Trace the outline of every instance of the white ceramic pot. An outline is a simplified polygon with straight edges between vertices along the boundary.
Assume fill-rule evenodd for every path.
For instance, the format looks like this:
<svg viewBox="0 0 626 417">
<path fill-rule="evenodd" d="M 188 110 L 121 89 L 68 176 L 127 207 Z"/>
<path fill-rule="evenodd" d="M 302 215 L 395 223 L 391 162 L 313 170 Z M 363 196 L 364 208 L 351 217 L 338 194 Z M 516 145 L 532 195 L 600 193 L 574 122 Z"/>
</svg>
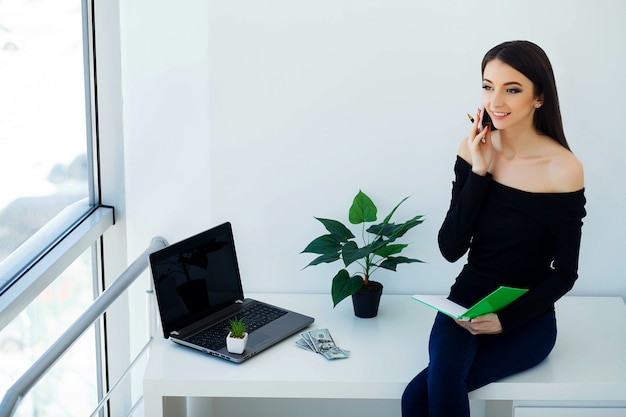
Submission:
<svg viewBox="0 0 626 417">
<path fill-rule="evenodd" d="M 248 337 L 248 333 L 244 333 L 244 338 L 238 338 L 232 337 L 231 333 L 229 333 L 226 339 L 227 349 L 230 353 L 238 354 L 242 354 L 244 351 L 247 343 Z"/>
</svg>

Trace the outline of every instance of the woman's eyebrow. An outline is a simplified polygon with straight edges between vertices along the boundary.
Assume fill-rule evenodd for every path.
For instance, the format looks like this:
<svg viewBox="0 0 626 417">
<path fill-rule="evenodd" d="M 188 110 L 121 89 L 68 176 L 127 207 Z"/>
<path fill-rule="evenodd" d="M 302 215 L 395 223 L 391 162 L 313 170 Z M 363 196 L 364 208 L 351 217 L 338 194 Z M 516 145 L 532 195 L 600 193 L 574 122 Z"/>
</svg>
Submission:
<svg viewBox="0 0 626 417">
<path fill-rule="evenodd" d="M 512 85 L 516 85 L 522 87 L 524 86 L 520 83 L 516 81 L 510 81 L 505 83 L 502 85 L 508 86 Z M 482 80 L 493 84 L 494 83 L 490 80 L 486 78 L 485 78 Z"/>
</svg>

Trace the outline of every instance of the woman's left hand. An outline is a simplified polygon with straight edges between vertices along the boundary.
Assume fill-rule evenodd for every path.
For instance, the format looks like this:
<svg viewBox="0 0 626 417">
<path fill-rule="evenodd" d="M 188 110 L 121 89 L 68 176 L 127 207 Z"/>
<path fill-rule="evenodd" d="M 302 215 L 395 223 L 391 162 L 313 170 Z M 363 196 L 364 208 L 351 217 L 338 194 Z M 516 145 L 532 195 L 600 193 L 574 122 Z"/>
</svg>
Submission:
<svg viewBox="0 0 626 417">
<path fill-rule="evenodd" d="M 457 324 L 463 327 L 467 330 L 473 335 L 486 334 L 496 334 L 502 332 L 502 327 L 497 314 L 491 313 L 471 319 L 470 321 L 456 320 Z"/>
<path fill-rule="evenodd" d="M 485 176 L 492 164 L 493 156 L 494 152 L 491 140 L 491 125 L 487 124 L 482 130 L 479 130 L 479 121 L 487 110 L 479 109 L 467 139 L 467 147 L 471 156 L 472 171 L 478 175 Z"/>
</svg>

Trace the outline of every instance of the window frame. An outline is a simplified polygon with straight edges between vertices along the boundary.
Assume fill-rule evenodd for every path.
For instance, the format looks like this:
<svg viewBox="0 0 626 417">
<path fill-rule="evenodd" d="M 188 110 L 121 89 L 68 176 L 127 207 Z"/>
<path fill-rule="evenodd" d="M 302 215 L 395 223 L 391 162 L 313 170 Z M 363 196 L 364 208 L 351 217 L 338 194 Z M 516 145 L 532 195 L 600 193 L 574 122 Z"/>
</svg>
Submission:
<svg viewBox="0 0 626 417">
<path fill-rule="evenodd" d="M 122 52 L 120 25 L 121 20 L 119 0 L 81 0 L 83 11 L 83 36 L 84 60 L 88 65 L 85 80 L 87 125 L 89 164 L 89 180 L 93 187 L 88 198 L 91 209 L 85 213 L 83 221 L 75 223 L 75 228 L 48 250 L 41 248 L 38 252 L 41 256 L 41 260 L 28 269 L 33 283 L 30 291 L 20 291 L 19 285 L 26 286 L 26 281 L 14 285 L 0 297 L 0 319 L 10 321 L 9 317 L 17 315 L 44 287 L 47 280 L 54 280 L 58 271 L 75 260 L 87 246 L 92 246 L 94 264 L 93 279 L 97 281 L 94 286 L 94 298 L 105 290 L 128 266 L 126 219 L 125 172 L 121 58 Z M 101 347 L 97 353 L 98 390 L 101 395 L 109 390 L 109 385 L 125 372 L 131 362 L 129 323 L 124 321 L 129 315 L 129 299 L 137 296 L 129 294 L 120 298 L 107 310 L 104 320 L 96 324 L 96 345 Z M 114 398 L 108 398 L 106 415 L 125 414 L 132 403 L 133 387 L 125 382 Z M 36 271 L 47 271 L 37 276 Z"/>
<path fill-rule="evenodd" d="M 99 152 L 96 76 L 94 11 L 95 5 L 93 0 L 80 0 L 81 7 L 83 64 L 85 100 L 85 135 L 88 166 L 88 197 L 68 206 L 0 263 L 0 276 L 3 280 L 0 284 L 0 331 L 9 323 L 74 261 L 81 254 L 97 241 L 114 222 L 113 207 L 101 205 L 100 157 Z M 97 282 L 101 282 L 101 277 L 95 277 Z"/>
<path fill-rule="evenodd" d="M 49 246 L 33 241 L 24 253 L 37 254 L 37 262 L 27 262 L 15 255 L 12 271 L 21 273 L 23 280 L 15 281 L 0 297 L 0 330 L 17 315 L 70 264 L 90 246 L 93 253 L 94 298 L 103 292 L 126 269 L 128 262 L 125 205 L 125 173 L 121 54 L 120 11 L 119 0 L 81 0 L 83 27 L 83 63 L 85 67 L 86 133 L 90 189 L 89 197 L 66 210 L 75 213 L 85 209 L 80 219 L 70 223 L 64 212 L 47 225 L 40 235 L 44 235 L 65 222 L 74 226 L 64 236 L 60 236 Z M 131 360 L 129 324 L 122 319 L 128 317 L 131 294 L 119 298 L 108 310 L 104 318 L 95 323 L 96 331 L 97 390 L 100 399 L 109 390 L 111 382 L 123 375 Z M 107 409 L 99 412 L 108 415 L 125 414 L 132 403 L 133 387 L 125 382 L 107 402 Z M 100 142 L 99 137 L 107 138 Z"/>
<path fill-rule="evenodd" d="M 1 266 L 0 275 L 15 276 L 13 280 L 0 297 L 0 331 L 19 314 L 72 263 L 101 237 L 108 228 L 114 224 L 114 211 L 112 207 L 101 206 L 92 208 L 80 218 L 76 220 L 73 213 L 79 208 L 84 208 L 84 202 L 79 202 L 70 206 L 56 217 L 10 256 Z M 58 236 L 58 230 L 64 228 L 65 232 L 51 243 L 50 236 Z M 39 253 L 36 258 L 30 262 L 25 261 L 33 258 L 31 253 Z M 67 223 L 74 222 L 68 230 Z"/>
</svg>

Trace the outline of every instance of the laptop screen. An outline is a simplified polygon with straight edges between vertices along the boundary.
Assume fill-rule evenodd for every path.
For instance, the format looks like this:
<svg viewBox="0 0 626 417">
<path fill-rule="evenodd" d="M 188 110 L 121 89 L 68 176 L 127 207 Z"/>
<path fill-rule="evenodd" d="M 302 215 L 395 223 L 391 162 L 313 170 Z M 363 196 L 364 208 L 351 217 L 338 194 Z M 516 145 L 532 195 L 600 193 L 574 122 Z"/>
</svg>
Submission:
<svg viewBox="0 0 626 417">
<path fill-rule="evenodd" d="M 210 314 L 243 298 L 243 294 L 230 222 L 221 225 L 167 247 L 150 255 L 151 269 L 165 337 L 173 331 L 181 329 L 200 320 Z"/>
</svg>

